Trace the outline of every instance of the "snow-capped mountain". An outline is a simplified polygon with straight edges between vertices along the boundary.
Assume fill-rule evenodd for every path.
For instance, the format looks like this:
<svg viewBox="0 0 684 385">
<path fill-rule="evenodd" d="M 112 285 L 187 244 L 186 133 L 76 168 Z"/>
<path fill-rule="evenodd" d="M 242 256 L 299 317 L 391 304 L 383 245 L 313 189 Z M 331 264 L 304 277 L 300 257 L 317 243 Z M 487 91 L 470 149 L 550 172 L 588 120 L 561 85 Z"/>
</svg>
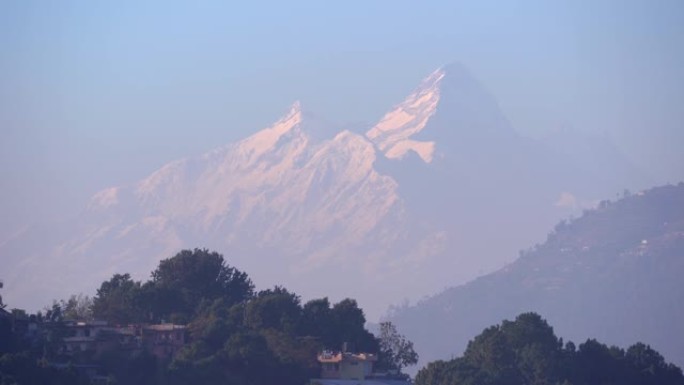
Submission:
<svg viewBox="0 0 684 385">
<path fill-rule="evenodd" d="M 515 132 L 499 108 L 496 101 L 461 64 L 451 64 L 434 72 L 424 79 L 414 92 L 384 116 L 379 123 L 369 130 L 366 135 L 388 159 L 402 159 L 410 152 L 416 153 L 425 163 L 431 163 L 435 156 L 442 157 L 451 153 L 454 147 L 471 146 L 474 141 L 509 140 L 515 138 Z"/>
<path fill-rule="evenodd" d="M 152 270 L 160 258 L 168 257 L 182 248 L 205 246 L 225 253 L 229 262 L 247 271 L 261 285 L 286 284 L 312 296 L 319 285 L 345 287 L 349 280 L 331 284 L 328 274 L 335 272 L 353 275 L 373 274 L 376 279 L 412 257 L 409 244 L 404 246 L 409 253 L 388 255 L 408 239 L 421 240 L 409 234 L 396 182 L 391 177 L 379 174 L 373 167 L 377 155 L 373 144 L 361 135 L 344 130 L 327 139 L 316 121 L 303 112 L 299 103 L 295 103 L 279 121 L 243 140 L 214 150 L 195 158 L 187 158 L 169 163 L 134 185 L 106 189 L 96 194 L 79 217 L 60 226 L 64 234 L 54 234 L 52 227 L 31 229 L 18 238 L 2 246 L 2 253 L 9 261 L 9 271 L 5 270 L 10 296 L 23 302 L 34 295 L 41 298 L 60 297 L 79 291 L 92 292 L 99 282 L 116 272 L 131 272 L 141 279 Z M 31 239 L 45 239 L 35 253 L 24 241 Z M 304 276 L 309 284 L 296 285 Z M 57 239 L 47 240 L 52 233 Z"/>
<path fill-rule="evenodd" d="M 192 157 L 171 162 L 135 184 L 106 189 L 94 195 L 81 215 L 59 224 L 34 226 L 0 246 L 7 302 L 38 308 L 53 299 L 80 292 L 92 294 L 101 281 L 118 272 L 128 272 L 142 280 L 163 259 L 183 248 L 206 247 L 223 253 L 230 264 L 246 271 L 260 287 L 282 284 L 307 298 L 326 295 L 357 298 L 372 317 L 404 298 L 417 298 L 499 267 L 519 249 L 543 237 L 545 229 L 570 211 L 554 205 L 560 196 L 581 191 L 585 198 L 603 198 L 605 191 L 621 191 L 629 181 L 619 180 L 610 185 L 587 186 L 571 155 L 553 156 L 544 145 L 519 136 L 511 127 L 492 96 L 460 65 L 450 65 L 433 73 L 364 135 L 338 129 L 303 110 L 298 102 L 276 123 L 238 142 Z"/>
</svg>

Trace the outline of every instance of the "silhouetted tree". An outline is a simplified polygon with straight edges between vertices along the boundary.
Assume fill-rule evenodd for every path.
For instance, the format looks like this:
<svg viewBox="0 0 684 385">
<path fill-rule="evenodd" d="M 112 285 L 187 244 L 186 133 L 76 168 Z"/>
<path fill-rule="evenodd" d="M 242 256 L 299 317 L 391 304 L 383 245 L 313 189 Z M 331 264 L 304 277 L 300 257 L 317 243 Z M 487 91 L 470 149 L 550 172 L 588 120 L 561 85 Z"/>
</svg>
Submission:
<svg viewBox="0 0 684 385">
<path fill-rule="evenodd" d="M 327 298 L 309 300 L 303 307 L 299 334 L 318 337 L 325 343 L 333 340 L 331 335 L 335 332 L 333 328 L 330 302 Z"/>
<path fill-rule="evenodd" d="M 115 324 L 125 324 L 133 322 L 139 322 L 145 319 L 144 312 L 140 305 L 141 283 L 137 281 L 133 281 L 129 274 L 115 274 L 111 279 L 102 283 L 93 301 L 92 310 L 93 316 L 98 319 L 102 319 Z"/>
<path fill-rule="evenodd" d="M 77 295 L 73 295 L 67 300 L 61 300 L 59 304 L 64 319 L 76 321 L 87 321 L 93 319 L 93 300 L 89 296 L 85 296 L 82 294 Z"/>
<path fill-rule="evenodd" d="M 380 325 L 380 334 L 378 338 L 380 351 L 379 353 L 380 357 L 379 367 L 387 369 L 392 369 L 401 372 L 402 368 L 416 364 L 418 360 L 418 356 L 413 347 L 413 343 L 405 338 L 403 335 L 399 334 L 394 324 L 390 322 L 382 322 Z"/>
<path fill-rule="evenodd" d="M 299 297 L 283 288 L 276 285 L 275 289 L 260 291 L 258 295 L 247 303 L 245 315 L 247 325 L 256 329 L 274 329 L 280 331 L 287 332 L 291 334 L 296 332 L 302 315 L 302 311 Z"/>
<path fill-rule="evenodd" d="M 3 309 L 7 306 L 3 303 L 2 296 L 2 295 L 0 295 L 0 309 Z M 0 288 L 1 290 L 4 286 L 3 282 L 1 280 L 0 282 Z"/>
<path fill-rule="evenodd" d="M 369 332 L 365 328 L 365 316 L 355 300 L 347 298 L 333 305 L 330 314 L 333 333 L 329 336 L 330 340 L 324 341 L 327 347 L 337 349 L 341 348 L 344 343 L 348 343 L 351 348 L 358 351 L 373 352 L 377 352 L 379 347 L 376 338 Z"/>
<path fill-rule="evenodd" d="M 253 296 L 254 292 L 254 287 L 247 274 L 226 264 L 222 255 L 203 249 L 196 249 L 192 250 L 183 250 L 171 258 L 162 260 L 157 268 L 152 274 L 152 283 L 155 290 L 159 291 L 157 301 L 162 304 L 167 316 L 175 313 L 190 319 L 199 304 L 204 300 L 211 300 L 223 298 L 232 304 L 244 301 Z"/>
<path fill-rule="evenodd" d="M 430 363 L 417 374 L 415 381 L 416 385 L 476 384 L 543 385 L 616 385 L 620 384 L 639 385 L 661 384 L 684 385 L 684 377 L 680 369 L 671 364 L 666 364 L 662 356 L 644 344 L 635 344 L 626 351 L 616 347 L 609 347 L 591 338 L 577 347 L 571 342 L 565 344 L 554 335 L 553 329 L 536 313 L 523 313 L 513 321 L 503 321 L 501 325 L 488 327 L 470 342 L 463 356 L 449 361 L 439 361 Z"/>
</svg>

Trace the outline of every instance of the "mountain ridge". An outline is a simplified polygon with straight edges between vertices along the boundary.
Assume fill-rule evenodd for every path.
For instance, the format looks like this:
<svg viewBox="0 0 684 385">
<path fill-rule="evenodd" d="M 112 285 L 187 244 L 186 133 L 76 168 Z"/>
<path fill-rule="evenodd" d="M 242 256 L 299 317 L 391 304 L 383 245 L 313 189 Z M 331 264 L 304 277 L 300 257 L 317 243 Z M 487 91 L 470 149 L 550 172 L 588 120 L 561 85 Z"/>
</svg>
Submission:
<svg viewBox="0 0 684 385">
<path fill-rule="evenodd" d="M 506 120 L 492 95 L 462 66 L 437 70 L 365 133 L 347 131 L 323 121 L 295 102 L 280 119 L 240 141 L 166 164 L 135 183 L 103 190 L 94 195 L 79 216 L 56 225 L 37 226 L 0 246 L 0 256 L 7 262 L 6 297 L 16 302 L 36 304 L 38 295 L 64 297 L 79 291 L 92 292 L 99 282 L 116 272 L 130 272 L 136 278 L 182 248 L 205 247 L 225 253 L 231 264 L 251 273 L 257 283 L 287 285 L 305 297 L 315 294 L 321 285 L 330 286 L 332 295 L 357 297 L 373 318 L 389 303 L 430 293 L 501 266 L 510 252 L 528 244 L 556 221 L 572 212 L 573 207 L 553 206 L 563 195 L 579 191 L 592 197 L 606 197 L 605 191 L 622 191 L 628 177 L 597 185 L 587 183 L 584 168 L 561 167 L 542 145 L 518 135 Z M 430 280 L 410 280 L 413 275 L 428 276 Z M 496 243 L 481 240 L 496 235 Z M 571 155 L 561 159 L 575 165 Z M 525 218 L 523 227 L 517 218 Z"/>
</svg>

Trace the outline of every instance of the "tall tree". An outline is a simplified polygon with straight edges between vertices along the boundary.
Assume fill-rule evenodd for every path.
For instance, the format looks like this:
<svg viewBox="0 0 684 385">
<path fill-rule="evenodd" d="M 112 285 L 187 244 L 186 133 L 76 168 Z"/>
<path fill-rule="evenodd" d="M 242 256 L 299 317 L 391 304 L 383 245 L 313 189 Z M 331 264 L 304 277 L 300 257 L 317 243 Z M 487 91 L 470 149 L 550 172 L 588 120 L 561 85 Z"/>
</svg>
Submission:
<svg viewBox="0 0 684 385">
<path fill-rule="evenodd" d="M 356 300 L 347 298 L 333 305 L 330 314 L 333 331 L 330 335 L 330 341 L 325 341 L 327 348 L 340 349 L 344 343 L 349 343 L 348 347 L 357 351 L 374 352 L 378 352 L 378 344 L 376 338 L 369 332 L 365 328 L 366 319 L 362 309 L 358 307 Z"/>
<path fill-rule="evenodd" d="M 262 291 L 254 298 L 247 303 L 245 315 L 247 325 L 256 329 L 273 329 L 293 334 L 298 328 L 301 319 L 302 311 L 299 298 L 296 294 L 288 292 L 285 288 L 277 286 L 275 288 Z"/>
<path fill-rule="evenodd" d="M 212 301 L 219 298 L 224 298 L 231 304 L 241 302 L 253 296 L 254 292 L 254 287 L 247 274 L 227 264 L 221 254 L 203 249 L 181 250 L 173 257 L 161 261 L 158 267 L 152 274 L 152 284 L 156 290 L 165 291 L 170 295 L 163 296 L 168 307 L 167 312 L 171 314 L 178 313 L 188 318 L 192 316 L 200 303 L 204 300 Z"/>
<path fill-rule="evenodd" d="M 324 343 L 332 340 L 331 335 L 335 332 L 334 327 L 332 324 L 331 307 L 328 298 L 322 298 L 320 299 L 313 299 L 304 304 L 302 311 L 302 320 L 300 325 L 301 329 L 299 333 L 305 336 L 311 336 L 320 338 Z M 330 348 L 333 346 L 327 346 Z"/>
<path fill-rule="evenodd" d="M 0 294 L 0 309 L 4 309 L 6 306 L 3 302 L 2 297 Z M 1 290 L 4 286 L 3 282 L 1 280 L 0 282 L 0 288 Z"/>
<path fill-rule="evenodd" d="M 93 319 L 93 299 L 86 295 L 80 294 L 78 295 L 73 295 L 67 300 L 61 300 L 60 303 L 62 310 L 63 317 L 68 320 L 79 321 L 87 321 Z"/>
<path fill-rule="evenodd" d="M 140 305 L 141 283 L 138 281 L 132 281 L 130 274 L 115 274 L 110 280 L 103 282 L 98 290 L 93 302 L 92 308 L 93 316 L 98 319 L 105 320 L 112 323 L 125 324 L 132 322 L 139 322 L 145 320 L 145 315 Z"/>
<path fill-rule="evenodd" d="M 396 370 L 401 373 L 402 368 L 416 364 L 418 360 L 418 356 L 413 347 L 413 343 L 407 339 L 397 331 L 396 326 L 390 322 L 382 322 L 380 325 L 380 333 L 379 337 L 380 357 L 382 363 L 388 369 Z"/>
</svg>

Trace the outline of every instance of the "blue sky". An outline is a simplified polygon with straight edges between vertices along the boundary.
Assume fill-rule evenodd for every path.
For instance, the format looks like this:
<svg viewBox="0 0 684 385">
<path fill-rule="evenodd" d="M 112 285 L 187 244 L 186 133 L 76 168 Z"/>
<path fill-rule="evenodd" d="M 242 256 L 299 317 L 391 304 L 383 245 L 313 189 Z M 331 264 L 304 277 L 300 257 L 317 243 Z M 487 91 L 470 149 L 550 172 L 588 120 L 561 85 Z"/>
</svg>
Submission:
<svg viewBox="0 0 684 385">
<path fill-rule="evenodd" d="M 0 2 L 0 177 L 4 186 L 0 202 L 0 238 L 25 223 L 75 214 L 91 194 L 107 186 L 132 182 L 172 159 L 201 152 L 248 135 L 275 120 L 294 100 L 301 100 L 305 108 L 338 123 L 373 122 L 435 68 L 455 60 L 464 63 L 498 98 L 502 108 L 519 131 L 536 137 L 556 128 L 608 133 L 638 164 L 653 173 L 659 183 L 684 179 L 684 2 L 677 0 L 641 1 L 315 1 L 187 2 L 165 1 L 9 1 Z"/>
</svg>

